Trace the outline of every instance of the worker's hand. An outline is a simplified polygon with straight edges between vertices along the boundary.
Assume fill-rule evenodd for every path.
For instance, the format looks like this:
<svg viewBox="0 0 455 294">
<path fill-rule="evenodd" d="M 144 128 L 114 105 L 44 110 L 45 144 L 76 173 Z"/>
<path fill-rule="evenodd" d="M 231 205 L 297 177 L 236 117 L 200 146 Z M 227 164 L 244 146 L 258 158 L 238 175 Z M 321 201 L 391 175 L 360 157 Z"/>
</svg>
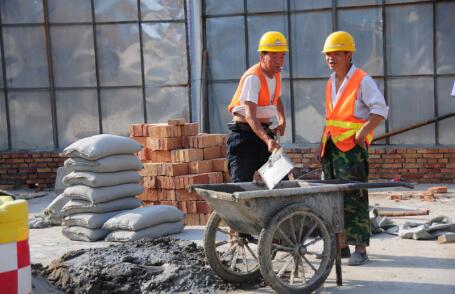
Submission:
<svg viewBox="0 0 455 294">
<path fill-rule="evenodd" d="M 322 145 L 319 145 L 316 149 L 314 153 L 315 159 L 320 162 L 322 161 L 321 155 L 322 149 Z"/>
<path fill-rule="evenodd" d="M 356 133 L 355 138 L 355 144 L 359 146 L 360 147 L 365 150 L 367 149 L 366 142 L 366 135 L 361 131 L 360 131 Z"/>
<path fill-rule="evenodd" d="M 281 123 L 283 124 L 279 124 L 277 127 L 273 128 L 275 129 L 273 130 L 276 135 L 280 136 L 284 136 L 285 131 L 285 127 L 286 127 L 285 123 Z"/>
<path fill-rule="evenodd" d="M 280 146 L 275 140 L 271 139 L 270 138 L 267 142 L 268 151 L 271 153 L 272 153 L 274 149 L 279 149 L 280 147 Z"/>
</svg>

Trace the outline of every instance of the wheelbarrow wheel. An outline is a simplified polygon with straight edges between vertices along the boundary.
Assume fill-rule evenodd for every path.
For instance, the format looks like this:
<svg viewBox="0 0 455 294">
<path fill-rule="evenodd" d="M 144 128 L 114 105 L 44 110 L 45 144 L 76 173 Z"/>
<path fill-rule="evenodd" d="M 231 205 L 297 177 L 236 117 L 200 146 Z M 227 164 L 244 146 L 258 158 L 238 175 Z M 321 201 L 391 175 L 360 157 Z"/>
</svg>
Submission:
<svg viewBox="0 0 455 294">
<path fill-rule="evenodd" d="M 258 280 L 261 276 L 257 254 L 257 239 L 251 236 L 234 231 L 229 226 L 225 224 L 217 213 L 213 212 L 210 217 L 206 226 L 204 241 L 204 249 L 207 260 L 213 270 L 221 277 L 225 280 L 234 283 L 253 282 Z"/>
<path fill-rule="evenodd" d="M 259 258 L 260 270 L 265 281 L 275 290 L 279 293 L 310 293 L 322 285 L 332 269 L 336 253 L 336 241 L 335 236 L 331 229 L 320 216 L 313 212 L 303 204 L 297 203 L 288 206 L 282 209 L 275 215 L 261 232 L 259 238 Z"/>
</svg>

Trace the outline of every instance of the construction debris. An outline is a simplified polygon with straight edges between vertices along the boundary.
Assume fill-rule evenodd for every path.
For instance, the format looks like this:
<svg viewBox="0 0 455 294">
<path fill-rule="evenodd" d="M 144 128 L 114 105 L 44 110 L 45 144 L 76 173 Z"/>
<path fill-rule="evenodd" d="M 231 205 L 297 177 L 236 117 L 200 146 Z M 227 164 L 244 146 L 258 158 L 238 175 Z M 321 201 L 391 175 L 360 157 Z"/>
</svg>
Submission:
<svg viewBox="0 0 455 294">
<path fill-rule="evenodd" d="M 226 291 L 235 290 L 239 285 L 235 285 L 225 282 L 219 277 L 205 263 L 203 248 L 197 246 L 194 242 L 177 240 L 169 238 L 161 238 L 153 240 L 141 240 L 112 245 L 106 248 L 84 249 L 68 252 L 60 258 L 55 260 L 45 267 L 40 264 L 32 265 L 34 275 L 43 276 L 55 286 L 65 293 L 174 293 L 178 292 L 191 293 L 214 293 L 222 290 Z M 255 284 L 241 286 L 241 287 L 258 288 Z"/>
<path fill-rule="evenodd" d="M 429 209 L 423 208 L 418 209 L 420 210 L 412 210 L 392 211 L 378 211 L 377 208 L 373 208 L 373 214 L 376 216 L 380 216 L 385 217 L 383 216 L 392 217 L 409 216 L 428 215 L 429 215 Z"/>
<path fill-rule="evenodd" d="M 439 244 L 454 243 L 455 243 L 455 233 L 447 233 L 447 234 L 440 236 L 439 236 L 437 240 Z"/>
</svg>

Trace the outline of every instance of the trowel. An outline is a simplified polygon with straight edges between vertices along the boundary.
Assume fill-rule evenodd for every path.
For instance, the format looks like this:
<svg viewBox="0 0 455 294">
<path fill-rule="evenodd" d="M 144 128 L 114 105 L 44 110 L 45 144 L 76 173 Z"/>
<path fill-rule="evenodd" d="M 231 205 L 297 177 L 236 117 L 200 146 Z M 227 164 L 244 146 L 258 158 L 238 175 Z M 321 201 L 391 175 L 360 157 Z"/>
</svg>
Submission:
<svg viewBox="0 0 455 294">
<path fill-rule="evenodd" d="M 272 190 L 294 167 L 294 166 L 291 160 L 284 151 L 282 147 L 278 148 L 279 149 L 274 149 L 271 155 L 268 160 L 264 165 L 259 168 L 258 172 L 269 190 Z"/>
</svg>

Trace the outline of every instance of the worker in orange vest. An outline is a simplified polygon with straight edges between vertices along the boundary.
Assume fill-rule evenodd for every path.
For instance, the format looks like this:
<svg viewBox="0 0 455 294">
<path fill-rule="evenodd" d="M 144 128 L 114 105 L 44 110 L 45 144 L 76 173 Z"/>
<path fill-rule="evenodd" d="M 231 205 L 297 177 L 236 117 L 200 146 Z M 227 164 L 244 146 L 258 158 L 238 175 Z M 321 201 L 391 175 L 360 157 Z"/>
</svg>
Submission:
<svg viewBox="0 0 455 294">
<path fill-rule="evenodd" d="M 338 31 L 329 35 L 326 40 L 322 52 L 325 56 L 326 63 L 333 72 L 326 86 L 326 114 L 325 127 L 318 153 L 322 159 L 323 173 L 323 178 L 353 181 L 368 181 L 368 148 L 373 138 L 373 132 L 382 121 L 387 118 L 388 110 L 384 97 L 371 77 L 361 69 L 356 67 L 352 62 L 353 55 L 356 50 L 354 38 L 348 33 L 343 31 Z M 346 240 L 342 246 L 342 257 L 350 257 L 348 265 L 360 265 L 368 262 L 368 256 L 366 250 L 370 240 L 369 204 L 367 190 L 357 190 L 344 193 L 344 215 Z M 355 245 L 355 252 L 351 255 L 348 245 Z"/>
<path fill-rule="evenodd" d="M 227 155 L 229 171 L 233 182 L 243 182 L 252 181 L 254 174 L 268 159 L 272 151 L 280 146 L 274 138 L 274 134 L 281 136 L 284 135 L 286 124 L 283 105 L 280 99 L 281 93 L 281 77 L 280 73 L 284 65 L 285 55 L 288 50 L 288 46 L 286 38 L 282 33 L 274 31 L 268 31 L 261 37 L 258 48 L 259 56 L 259 62 L 251 67 L 243 74 L 233 97 L 227 108 L 234 118 L 228 126 L 231 131 L 228 140 L 228 151 Z M 271 121 L 276 116 L 278 124 L 274 130 L 270 129 Z"/>
</svg>

